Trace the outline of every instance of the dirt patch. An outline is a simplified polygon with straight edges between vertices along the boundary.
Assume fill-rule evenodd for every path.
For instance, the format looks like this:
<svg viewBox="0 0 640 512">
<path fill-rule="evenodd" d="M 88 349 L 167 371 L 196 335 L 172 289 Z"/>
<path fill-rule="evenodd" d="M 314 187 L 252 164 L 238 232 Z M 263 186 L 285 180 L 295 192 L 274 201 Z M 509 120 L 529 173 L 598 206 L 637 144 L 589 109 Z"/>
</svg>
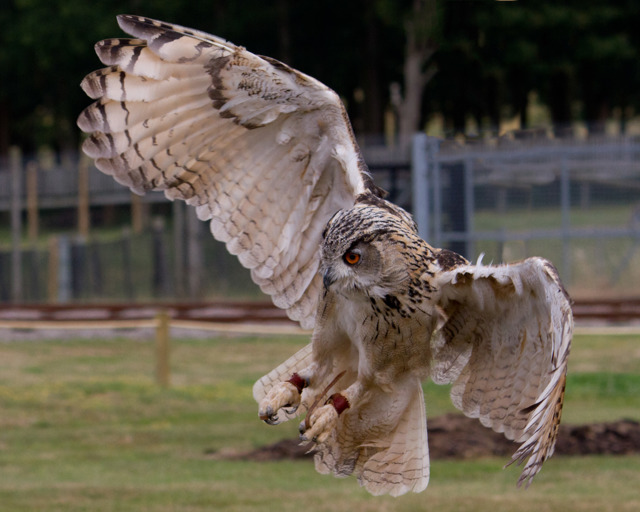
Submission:
<svg viewBox="0 0 640 512">
<path fill-rule="evenodd" d="M 518 446 L 501 435 L 485 428 L 476 420 L 457 414 L 449 414 L 428 420 L 429 451 L 431 459 L 466 459 L 492 455 L 511 456 Z M 609 454 L 623 454 L 640 453 L 640 423 L 632 420 L 619 420 L 619 421 L 576 426 L 561 426 L 556 446 L 555 454 L 568 455 Z M 261 461 L 268 461 L 309 457 L 308 446 L 300 446 L 298 440 L 284 440 L 262 447 L 247 453 L 218 453 L 218 457 L 225 458 Z"/>
</svg>

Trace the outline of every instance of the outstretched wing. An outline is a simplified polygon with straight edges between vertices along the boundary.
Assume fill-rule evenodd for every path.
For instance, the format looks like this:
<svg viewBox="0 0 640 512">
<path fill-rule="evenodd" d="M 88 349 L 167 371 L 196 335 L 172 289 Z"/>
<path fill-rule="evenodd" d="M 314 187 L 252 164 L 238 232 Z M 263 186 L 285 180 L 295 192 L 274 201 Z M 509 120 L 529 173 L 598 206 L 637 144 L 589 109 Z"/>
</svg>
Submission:
<svg viewBox="0 0 640 512">
<path fill-rule="evenodd" d="M 253 54 L 218 37 L 145 18 L 125 15 L 117 17 L 121 28 L 138 39 L 112 39 L 99 42 L 95 50 L 106 67 L 88 75 L 81 84 L 84 91 L 96 101 L 79 115 L 78 127 L 91 134 L 82 147 L 87 155 L 94 158 L 97 167 L 140 195 L 148 190 L 163 190 L 169 199 L 182 199 L 196 207 L 199 219 L 208 220 L 214 237 L 224 243 L 250 271 L 255 282 L 306 329 L 312 327 L 321 282 L 317 274 L 321 236 L 326 223 L 338 209 L 353 206 L 356 197 L 367 190 L 376 191 L 368 176 L 343 106 L 338 96 L 323 84 L 275 60 Z"/>
<path fill-rule="evenodd" d="M 454 405 L 468 416 L 479 418 L 482 424 L 521 444 L 511 461 L 521 463 L 528 458 L 518 484 L 529 483 L 546 459 L 553 454 L 563 404 L 567 365 L 573 326 L 573 319 L 569 299 L 552 264 L 542 258 L 531 258 L 515 264 L 494 266 L 460 264 L 439 275 L 440 304 L 446 320 L 434 338 L 435 359 L 431 377 L 438 383 L 453 383 L 451 397 Z"/>
</svg>

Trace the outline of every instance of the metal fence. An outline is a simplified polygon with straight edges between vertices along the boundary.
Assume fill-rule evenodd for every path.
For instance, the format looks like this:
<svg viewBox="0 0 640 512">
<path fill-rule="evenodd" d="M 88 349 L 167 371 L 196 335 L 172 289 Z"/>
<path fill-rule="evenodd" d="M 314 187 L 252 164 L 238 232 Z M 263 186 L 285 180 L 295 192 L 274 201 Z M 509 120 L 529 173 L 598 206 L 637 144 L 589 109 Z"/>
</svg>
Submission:
<svg viewBox="0 0 640 512">
<path fill-rule="evenodd" d="M 51 236 L 45 244 L 26 244 L 20 249 L 19 290 L 17 294 L 13 284 L 14 270 L 9 249 L 0 250 L 0 303 L 56 303 L 137 302 L 215 299 L 231 298 L 239 300 L 265 299 L 256 285 L 252 282 L 248 273 L 222 245 L 206 233 L 206 226 L 199 221 L 200 229 L 192 235 L 199 238 L 199 243 L 190 247 L 195 252 L 186 258 L 183 248 L 176 245 L 173 228 L 150 227 L 139 233 L 133 233 L 128 227 L 107 236 L 95 235 L 88 238 L 66 234 Z"/>
<path fill-rule="evenodd" d="M 579 296 L 640 295 L 640 143 L 635 138 L 627 137 L 600 139 L 564 139 L 538 138 L 534 140 L 503 139 L 463 145 L 442 143 L 436 139 L 417 134 L 414 140 L 412 160 L 413 211 L 423 237 L 435 246 L 448 247 L 473 260 L 483 253 L 485 262 L 512 261 L 535 255 L 546 257 L 554 262 L 572 293 Z"/>
<path fill-rule="evenodd" d="M 365 147 L 365 156 L 377 183 L 391 192 L 391 199 L 412 211 L 424 238 L 434 246 L 451 248 L 474 261 L 483 252 L 485 263 L 517 260 L 537 254 L 553 261 L 574 297 L 640 296 L 640 142 L 630 137 L 602 139 L 503 139 L 460 144 L 417 135 L 411 157 L 387 147 Z M 163 222 L 151 222 L 152 214 L 142 231 L 132 232 L 129 224 L 120 231 L 96 229 L 78 236 L 68 224 L 64 231 L 40 233 L 33 239 L 26 238 L 23 217 L 36 209 L 41 218 L 55 211 L 80 209 L 81 189 L 94 210 L 108 204 L 128 205 L 132 199 L 128 190 L 96 170 L 89 170 L 88 180 L 83 179 L 82 161 L 75 154 L 45 167 L 38 160 L 15 156 L 11 162 L 0 163 L 0 214 L 14 226 L 12 235 L 0 241 L 0 302 L 124 300 L 261 296 L 245 270 L 207 233 L 208 229 L 178 203 L 162 210 Z M 160 193 L 145 197 L 147 204 L 167 201 Z"/>
</svg>

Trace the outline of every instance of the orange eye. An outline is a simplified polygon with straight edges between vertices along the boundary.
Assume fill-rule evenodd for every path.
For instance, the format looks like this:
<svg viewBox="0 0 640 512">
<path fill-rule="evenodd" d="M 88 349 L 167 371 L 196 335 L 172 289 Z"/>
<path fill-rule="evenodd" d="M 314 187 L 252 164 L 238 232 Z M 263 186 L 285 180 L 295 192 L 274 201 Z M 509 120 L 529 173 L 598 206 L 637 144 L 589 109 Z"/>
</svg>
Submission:
<svg viewBox="0 0 640 512">
<path fill-rule="evenodd" d="M 351 265 L 355 265 L 359 262 L 361 258 L 361 254 L 352 251 L 348 251 L 344 256 L 344 260 L 347 264 Z"/>
</svg>

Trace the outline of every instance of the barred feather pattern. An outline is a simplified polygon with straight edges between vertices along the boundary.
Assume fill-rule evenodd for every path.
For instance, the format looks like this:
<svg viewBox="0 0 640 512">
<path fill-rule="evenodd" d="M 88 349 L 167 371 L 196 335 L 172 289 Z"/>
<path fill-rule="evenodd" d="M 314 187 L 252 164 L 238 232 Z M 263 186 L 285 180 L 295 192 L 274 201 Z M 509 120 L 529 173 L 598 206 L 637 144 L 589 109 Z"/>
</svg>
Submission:
<svg viewBox="0 0 640 512">
<path fill-rule="evenodd" d="M 522 262 L 498 267 L 461 265 L 438 276 L 442 295 L 441 303 L 447 319 L 434 338 L 434 363 L 432 367 L 432 379 L 439 383 L 453 382 L 451 397 L 454 405 L 468 416 L 478 418 L 482 424 L 521 444 L 510 462 L 526 463 L 518 484 L 529 484 L 546 459 L 553 454 L 563 404 L 567 366 L 573 323 L 570 301 L 552 264 L 540 258 L 531 258 Z"/>
<path fill-rule="evenodd" d="M 429 477 L 429 460 L 424 399 L 419 382 L 413 386 L 413 390 L 399 400 L 397 394 L 391 403 L 388 396 L 380 395 L 375 403 L 375 408 L 386 407 L 385 412 L 394 418 L 393 428 L 389 429 L 387 424 L 380 422 L 380 412 L 368 410 L 364 407 L 359 407 L 357 416 L 345 413 L 341 419 L 333 437 L 324 444 L 316 446 L 315 467 L 319 473 L 345 477 L 353 474 L 367 491 L 374 495 L 384 495 L 399 496 L 409 492 L 420 492 L 427 488 Z M 363 429 L 363 425 L 367 425 L 368 429 Z"/>
<path fill-rule="evenodd" d="M 251 271 L 252 279 L 292 318 L 313 331 L 311 343 L 256 382 L 253 391 L 262 420 L 274 424 L 307 414 L 300 427 L 303 438 L 312 443 L 317 471 L 340 476 L 355 475 L 369 493 L 397 495 L 425 490 L 429 480 L 429 457 L 422 381 L 430 376 L 437 384 L 452 383 L 451 398 L 457 409 L 520 444 L 510 461 L 525 465 L 518 483 L 528 485 L 554 449 L 561 414 L 573 323 L 570 301 L 551 262 L 538 257 L 507 265 L 474 265 L 451 251 L 434 248 L 420 238 L 410 214 L 387 201 L 369 177 L 339 96 L 318 81 L 268 57 L 260 57 L 217 36 L 141 17 L 118 16 L 119 25 L 133 37 L 101 40 L 95 48 L 105 67 L 86 76 L 81 86 L 95 102 L 80 114 L 77 125 L 89 135 L 83 147 L 99 169 L 138 194 L 161 189 L 169 199 L 185 200 L 210 227 L 212 234 Z M 288 382 L 296 372 L 306 387 Z"/>
<path fill-rule="evenodd" d="M 108 67 L 89 74 L 81 84 L 85 92 L 97 101 L 82 113 L 77 121 L 81 129 L 90 134 L 82 149 L 94 159 L 98 168 L 141 195 L 148 190 L 163 190 L 169 199 L 182 199 L 196 207 L 199 219 L 209 220 L 213 237 L 226 243 L 228 250 L 250 269 L 256 283 L 305 328 L 311 328 L 321 286 L 317 275 L 322 229 L 336 210 L 354 205 L 355 197 L 365 191 L 369 179 L 342 104 L 336 94 L 321 83 L 273 59 L 259 57 L 223 39 L 186 28 L 126 14 L 117 18 L 122 28 L 136 38 L 107 39 L 96 44 L 96 53 Z"/>
</svg>

